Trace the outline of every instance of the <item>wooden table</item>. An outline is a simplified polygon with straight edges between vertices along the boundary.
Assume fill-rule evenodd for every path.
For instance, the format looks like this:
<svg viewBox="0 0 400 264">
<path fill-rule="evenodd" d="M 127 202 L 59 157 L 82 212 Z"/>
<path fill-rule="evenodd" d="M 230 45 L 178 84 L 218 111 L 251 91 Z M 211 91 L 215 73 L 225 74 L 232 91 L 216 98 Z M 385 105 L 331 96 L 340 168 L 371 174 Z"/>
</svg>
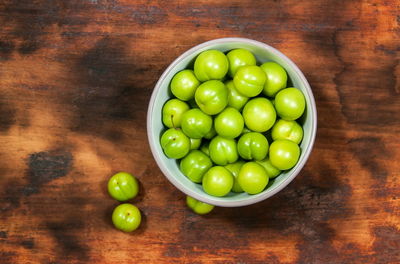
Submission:
<svg viewBox="0 0 400 264">
<path fill-rule="evenodd" d="M 339 1 L 221 1 L 205 1 L 53 0 L 1 0 L 0 8 L 0 263 L 240 263 L 400 263 L 400 112 L 400 6 L 397 0 Z M 300 175 L 282 192 L 259 204 L 241 208 L 218 208 L 203 218 L 186 209 L 184 195 L 166 180 L 154 161 L 147 142 L 146 129 L 147 104 L 156 81 L 168 64 L 180 54 L 193 46 L 210 39 L 231 36 L 247 37 L 270 44 L 285 53 L 303 70 L 312 87 L 318 107 L 318 135 L 312 155 Z M 106 191 L 107 178 L 120 170 L 133 172 L 141 182 L 141 195 L 133 201 L 142 211 L 144 217 L 141 229 L 129 235 L 113 229 L 110 218 L 112 210 L 118 203 L 110 198 Z"/>
</svg>

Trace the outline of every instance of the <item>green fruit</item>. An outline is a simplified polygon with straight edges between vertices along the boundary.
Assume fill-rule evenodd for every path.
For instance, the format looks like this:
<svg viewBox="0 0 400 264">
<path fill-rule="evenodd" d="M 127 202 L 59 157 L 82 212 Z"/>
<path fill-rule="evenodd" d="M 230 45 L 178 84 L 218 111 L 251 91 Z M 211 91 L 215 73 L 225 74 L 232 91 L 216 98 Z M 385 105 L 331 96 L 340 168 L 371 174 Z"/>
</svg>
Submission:
<svg viewBox="0 0 400 264">
<path fill-rule="evenodd" d="M 281 171 L 273 166 L 270 161 L 269 158 L 267 158 L 261 161 L 255 161 L 258 163 L 263 166 L 266 171 L 269 178 L 271 179 L 277 177 L 281 172 Z"/>
<path fill-rule="evenodd" d="M 199 148 L 201 144 L 202 140 L 200 137 L 200 139 L 196 139 L 190 138 L 190 150 L 200 149 Z"/>
<path fill-rule="evenodd" d="M 264 132 L 268 130 L 272 127 L 275 122 L 276 118 L 276 114 L 275 109 L 271 102 L 265 98 L 254 98 L 245 105 L 242 113 L 246 127 L 253 131 L 258 132 Z"/>
<path fill-rule="evenodd" d="M 229 107 L 225 109 L 215 118 L 214 125 L 215 123 L 215 129 L 218 134 L 219 135 L 226 138 L 230 138 L 232 139 L 238 137 L 241 133 L 244 127 L 244 121 L 242 116 L 239 111 L 234 108 L 230 107 Z"/>
<path fill-rule="evenodd" d="M 241 167 L 246 163 L 243 161 L 237 161 L 237 162 L 226 165 L 225 168 L 229 170 L 234 177 L 234 183 L 232 189 L 233 192 L 239 193 L 243 192 L 243 190 L 237 180 L 237 178 L 239 174 Z"/>
<path fill-rule="evenodd" d="M 269 146 L 268 141 L 265 136 L 260 133 L 254 132 L 249 132 L 241 136 L 238 142 L 237 146 L 239 155 L 244 159 L 249 160 L 261 160 L 265 158 L 267 156 L 268 152 L 268 148 Z"/>
<path fill-rule="evenodd" d="M 173 78 L 171 82 L 171 91 L 174 96 L 181 100 L 186 101 L 187 101 L 193 98 L 196 90 L 200 83 L 195 76 L 193 71 L 191 70 L 184 70 L 179 72 L 173 77 Z"/>
<path fill-rule="evenodd" d="M 204 82 L 210 80 L 221 80 L 225 76 L 228 71 L 229 64 L 226 56 L 221 51 L 215 50 L 206 50 L 199 55 L 196 59 L 194 65 L 194 72 L 196 76 L 199 81 Z"/>
<path fill-rule="evenodd" d="M 212 126 L 212 118 L 208 115 L 204 113 L 199 109 L 191 109 L 183 114 L 182 119 L 182 131 L 189 137 L 195 139 L 199 139 L 203 137 L 211 130 Z"/>
<path fill-rule="evenodd" d="M 173 128 L 171 128 L 166 131 L 163 134 L 161 138 L 161 145 L 163 150 L 165 154 L 168 158 L 178 159 L 182 158 L 189 152 L 190 148 L 190 141 L 188 137 L 179 129 Z"/>
<path fill-rule="evenodd" d="M 220 136 L 216 136 L 216 137 L 212 139 L 209 145 L 209 149 L 210 157 L 215 164 L 220 165 L 225 165 L 237 161 L 238 157 L 237 147 L 236 142 L 234 139 L 227 139 Z"/>
<path fill-rule="evenodd" d="M 234 77 L 235 74 L 240 67 L 245 66 L 251 66 L 256 65 L 256 60 L 254 56 L 250 51 L 243 49 L 235 49 L 230 51 L 227 55 L 227 56 L 229 63 L 229 73 L 230 77 Z"/>
<path fill-rule="evenodd" d="M 126 203 L 125 204 L 121 204 L 116 207 L 113 212 L 112 217 L 112 221 L 114 225 L 116 228 L 125 232 L 131 232 L 137 229 L 139 226 L 141 222 L 141 214 L 138 208 L 132 204 Z"/>
<path fill-rule="evenodd" d="M 246 127 L 244 127 L 241 134 L 242 135 L 246 133 L 253 132 L 251 130 Z"/>
<path fill-rule="evenodd" d="M 132 199 L 138 194 L 139 188 L 138 182 L 135 177 L 130 174 L 126 172 L 119 172 L 111 177 L 108 182 L 108 191 L 111 196 L 115 199 L 119 201 L 126 201 L 130 199 Z"/>
<path fill-rule="evenodd" d="M 210 155 L 209 150 L 209 142 L 204 142 L 201 147 L 200 150 L 205 154 L 208 156 Z"/>
<path fill-rule="evenodd" d="M 180 169 L 184 175 L 190 179 L 192 181 L 197 183 L 201 183 L 203 175 L 209 170 L 212 166 L 213 165 L 211 160 L 207 155 L 202 152 L 198 150 L 193 150 L 181 160 L 180 165 Z"/>
<path fill-rule="evenodd" d="M 264 168 L 259 164 L 255 162 L 246 162 L 241 168 L 237 179 L 239 184 L 246 193 L 253 194 L 257 194 L 263 191 L 268 184 L 269 178 Z"/>
<path fill-rule="evenodd" d="M 286 139 L 292 141 L 298 145 L 301 141 L 303 137 L 303 130 L 301 126 L 295 121 L 288 121 L 281 119 L 274 124 L 271 134 L 273 140 L 282 139 Z"/>
<path fill-rule="evenodd" d="M 277 92 L 286 87 L 287 83 L 287 74 L 284 68 L 278 64 L 274 62 L 267 62 L 263 64 L 259 67 L 266 73 L 267 78 L 264 87 L 263 92 L 266 96 L 273 97 L 275 96 Z"/>
<path fill-rule="evenodd" d="M 204 190 L 207 194 L 215 196 L 220 197 L 224 196 L 229 193 L 232 188 L 234 180 L 232 175 L 226 168 L 219 166 L 215 166 L 213 167 L 207 171 L 203 178 L 202 184 Z"/>
<path fill-rule="evenodd" d="M 208 214 L 210 212 L 214 209 L 214 206 L 197 200 L 189 196 L 187 196 L 186 199 L 187 206 L 190 208 L 196 213 L 200 215 Z"/>
<path fill-rule="evenodd" d="M 242 109 L 249 99 L 249 98 L 240 94 L 236 89 L 234 85 L 232 80 L 228 80 L 230 81 L 225 82 L 225 85 L 228 89 L 228 106 L 230 106 L 240 111 Z"/>
<path fill-rule="evenodd" d="M 282 119 L 290 121 L 298 119 L 304 113 L 305 107 L 305 99 L 303 93 L 299 89 L 293 88 L 286 88 L 277 93 L 275 100 L 275 108 L 277 113 Z"/>
<path fill-rule="evenodd" d="M 252 97 L 256 96 L 261 93 L 264 87 L 266 79 L 266 75 L 260 67 L 256 66 L 241 66 L 237 71 L 233 79 L 234 86 L 235 86 L 238 92 L 244 96 L 248 97 Z"/>
<path fill-rule="evenodd" d="M 172 99 L 168 101 L 167 101 L 163 107 L 162 112 L 162 118 L 163 124 L 169 128 L 176 127 L 174 128 L 178 128 L 181 126 L 182 116 L 185 112 L 189 110 L 189 106 L 184 102 L 181 101 L 177 99 Z"/>
<path fill-rule="evenodd" d="M 215 126 L 212 126 L 210 131 L 205 135 L 204 136 L 205 139 L 209 139 L 209 140 L 213 138 L 217 135 L 217 133 L 214 127 Z"/>
<path fill-rule="evenodd" d="M 269 156 L 271 164 L 278 169 L 282 170 L 286 170 L 290 169 L 295 166 L 298 161 L 300 154 L 300 150 L 299 146 L 295 143 L 291 141 L 287 140 L 275 140 L 271 144 L 269 152 Z"/>
<path fill-rule="evenodd" d="M 197 104 L 201 110 L 205 113 L 209 115 L 215 115 L 219 113 L 227 106 L 228 102 L 228 90 L 222 82 L 216 80 L 212 80 L 203 83 L 198 87 L 195 93 L 195 99 Z"/>
</svg>

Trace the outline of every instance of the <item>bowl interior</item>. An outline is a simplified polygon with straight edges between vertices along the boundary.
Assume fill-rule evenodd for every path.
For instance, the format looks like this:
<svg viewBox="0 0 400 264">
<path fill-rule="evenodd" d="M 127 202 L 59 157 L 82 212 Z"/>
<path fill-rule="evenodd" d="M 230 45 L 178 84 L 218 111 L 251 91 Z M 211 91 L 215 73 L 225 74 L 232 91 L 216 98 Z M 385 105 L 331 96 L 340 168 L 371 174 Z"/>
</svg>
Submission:
<svg viewBox="0 0 400 264">
<path fill-rule="evenodd" d="M 220 206 L 242 206 L 254 203 L 265 199 L 273 195 L 287 185 L 299 172 L 304 165 L 310 153 L 314 141 L 316 129 L 316 115 L 315 104 L 311 90 L 307 81 L 297 66 L 284 55 L 275 49 L 265 44 L 256 41 L 244 39 L 230 38 L 210 41 L 197 46 L 189 50 L 176 59 L 167 69 L 160 78 L 153 92 L 149 107 L 148 118 L 148 134 L 151 149 L 157 163 L 162 171 L 173 184 L 179 189 L 185 193 L 201 201 Z M 284 172 L 279 176 L 270 182 L 267 188 L 261 193 L 254 195 L 249 195 L 245 193 L 230 193 L 224 197 L 216 197 L 206 194 L 203 190 L 201 185 L 192 182 L 185 176 L 180 171 L 177 160 L 167 158 L 164 154 L 159 141 L 162 133 L 166 130 L 162 123 L 162 108 L 164 104 L 171 96 L 169 85 L 172 78 L 177 72 L 192 66 L 196 56 L 204 50 L 215 49 L 225 52 L 236 48 L 243 48 L 252 52 L 259 63 L 270 61 L 274 61 L 283 66 L 288 74 L 288 84 L 301 90 L 305 96 L 307 105 L 305 112 L 299 121 L 303 125 L 304 133 L 304 137 L 300 145 L 301 149 L 301 155 L 299 161 L 293 169 Z"/>
</svg>

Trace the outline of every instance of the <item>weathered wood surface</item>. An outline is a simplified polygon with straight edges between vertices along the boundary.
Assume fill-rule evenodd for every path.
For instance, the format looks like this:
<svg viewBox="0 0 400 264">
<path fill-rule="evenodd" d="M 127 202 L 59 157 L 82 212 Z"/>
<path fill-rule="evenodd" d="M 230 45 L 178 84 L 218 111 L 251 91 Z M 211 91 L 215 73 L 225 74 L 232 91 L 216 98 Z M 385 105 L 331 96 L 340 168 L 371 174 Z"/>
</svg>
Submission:
<svg viewBox="0 0 400 264">
<path fill-rule="evenodd" d="M 400 8 L 397 0 L 377 1 L 238 1 L 212 1 L 44 0 L 1 0 L 0 8 L 0 263 L 322 263 L 400 263 L 400 137 Z M 174 58 L 189 48 L 206 40 L 230 36 L 242 36 L 265 42 L 281 50 L 296 62 L 306 75 L 314 91 L 318 109 L 318 135 L 313 153 L 304 170 L 284 191 L 262 203 L 242 208 L 219 208 L 205 218 L 195 215 L 185 207 L 184 196 L 167 181 L 155 164 L 148 146 L 145 127 L 147 106 L 153 87 L 161 73 Z M 140 197 L 134 200 L 144 215 L 143 225 L 137 232 L 127 234 L 114 230 L 110 220 L 111 211 L 116 204 L 106 193 L 106 179 L 119 170 L 131 171 L 139 178 L 142 185 Z"/>
</svg>

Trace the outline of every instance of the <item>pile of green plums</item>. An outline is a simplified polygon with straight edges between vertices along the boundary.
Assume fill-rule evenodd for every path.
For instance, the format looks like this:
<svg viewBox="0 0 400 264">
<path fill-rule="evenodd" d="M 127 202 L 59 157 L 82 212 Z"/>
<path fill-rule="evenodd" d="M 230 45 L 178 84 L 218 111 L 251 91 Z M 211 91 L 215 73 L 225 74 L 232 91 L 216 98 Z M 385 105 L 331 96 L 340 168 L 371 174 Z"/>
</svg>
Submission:
<svg viewBox="0 0 400 264">
<path fill-rule="evenodd" d="M 301 151 L 299 145 L 303 137 L 303 128 L 296 120 L 302 116 L 306 105 L 304 95 L 299 89 L 287 86 L 288 77 L 284 68 L 275 62 L 269 61 L 258 65 L 255 57 L 250 51 L 243 49 L 233 49 L 225 54 L 218 50 L 206 50 L 199 54 L 195 60 L 193 69 L 185 69 L 175 74 L 170 83 L 170 90 L 174 97 L 165 102 L 162 111 L 162 122 L 168 128 L 161 136 L 160 142 L 165 155 L 170 158 L 179 160 L 180 170 L 187 178 L 196 183 L 202 184 L 203 190 L 209 195 L 221 197 L 231 192 L 257 194 L 266 188 L 270 179 L 277 177 L 281 172 L 293 168 L 298 161 Z M 187 202 L 194 208 L 196 204 L 191 200 Z"/>
</svg>

